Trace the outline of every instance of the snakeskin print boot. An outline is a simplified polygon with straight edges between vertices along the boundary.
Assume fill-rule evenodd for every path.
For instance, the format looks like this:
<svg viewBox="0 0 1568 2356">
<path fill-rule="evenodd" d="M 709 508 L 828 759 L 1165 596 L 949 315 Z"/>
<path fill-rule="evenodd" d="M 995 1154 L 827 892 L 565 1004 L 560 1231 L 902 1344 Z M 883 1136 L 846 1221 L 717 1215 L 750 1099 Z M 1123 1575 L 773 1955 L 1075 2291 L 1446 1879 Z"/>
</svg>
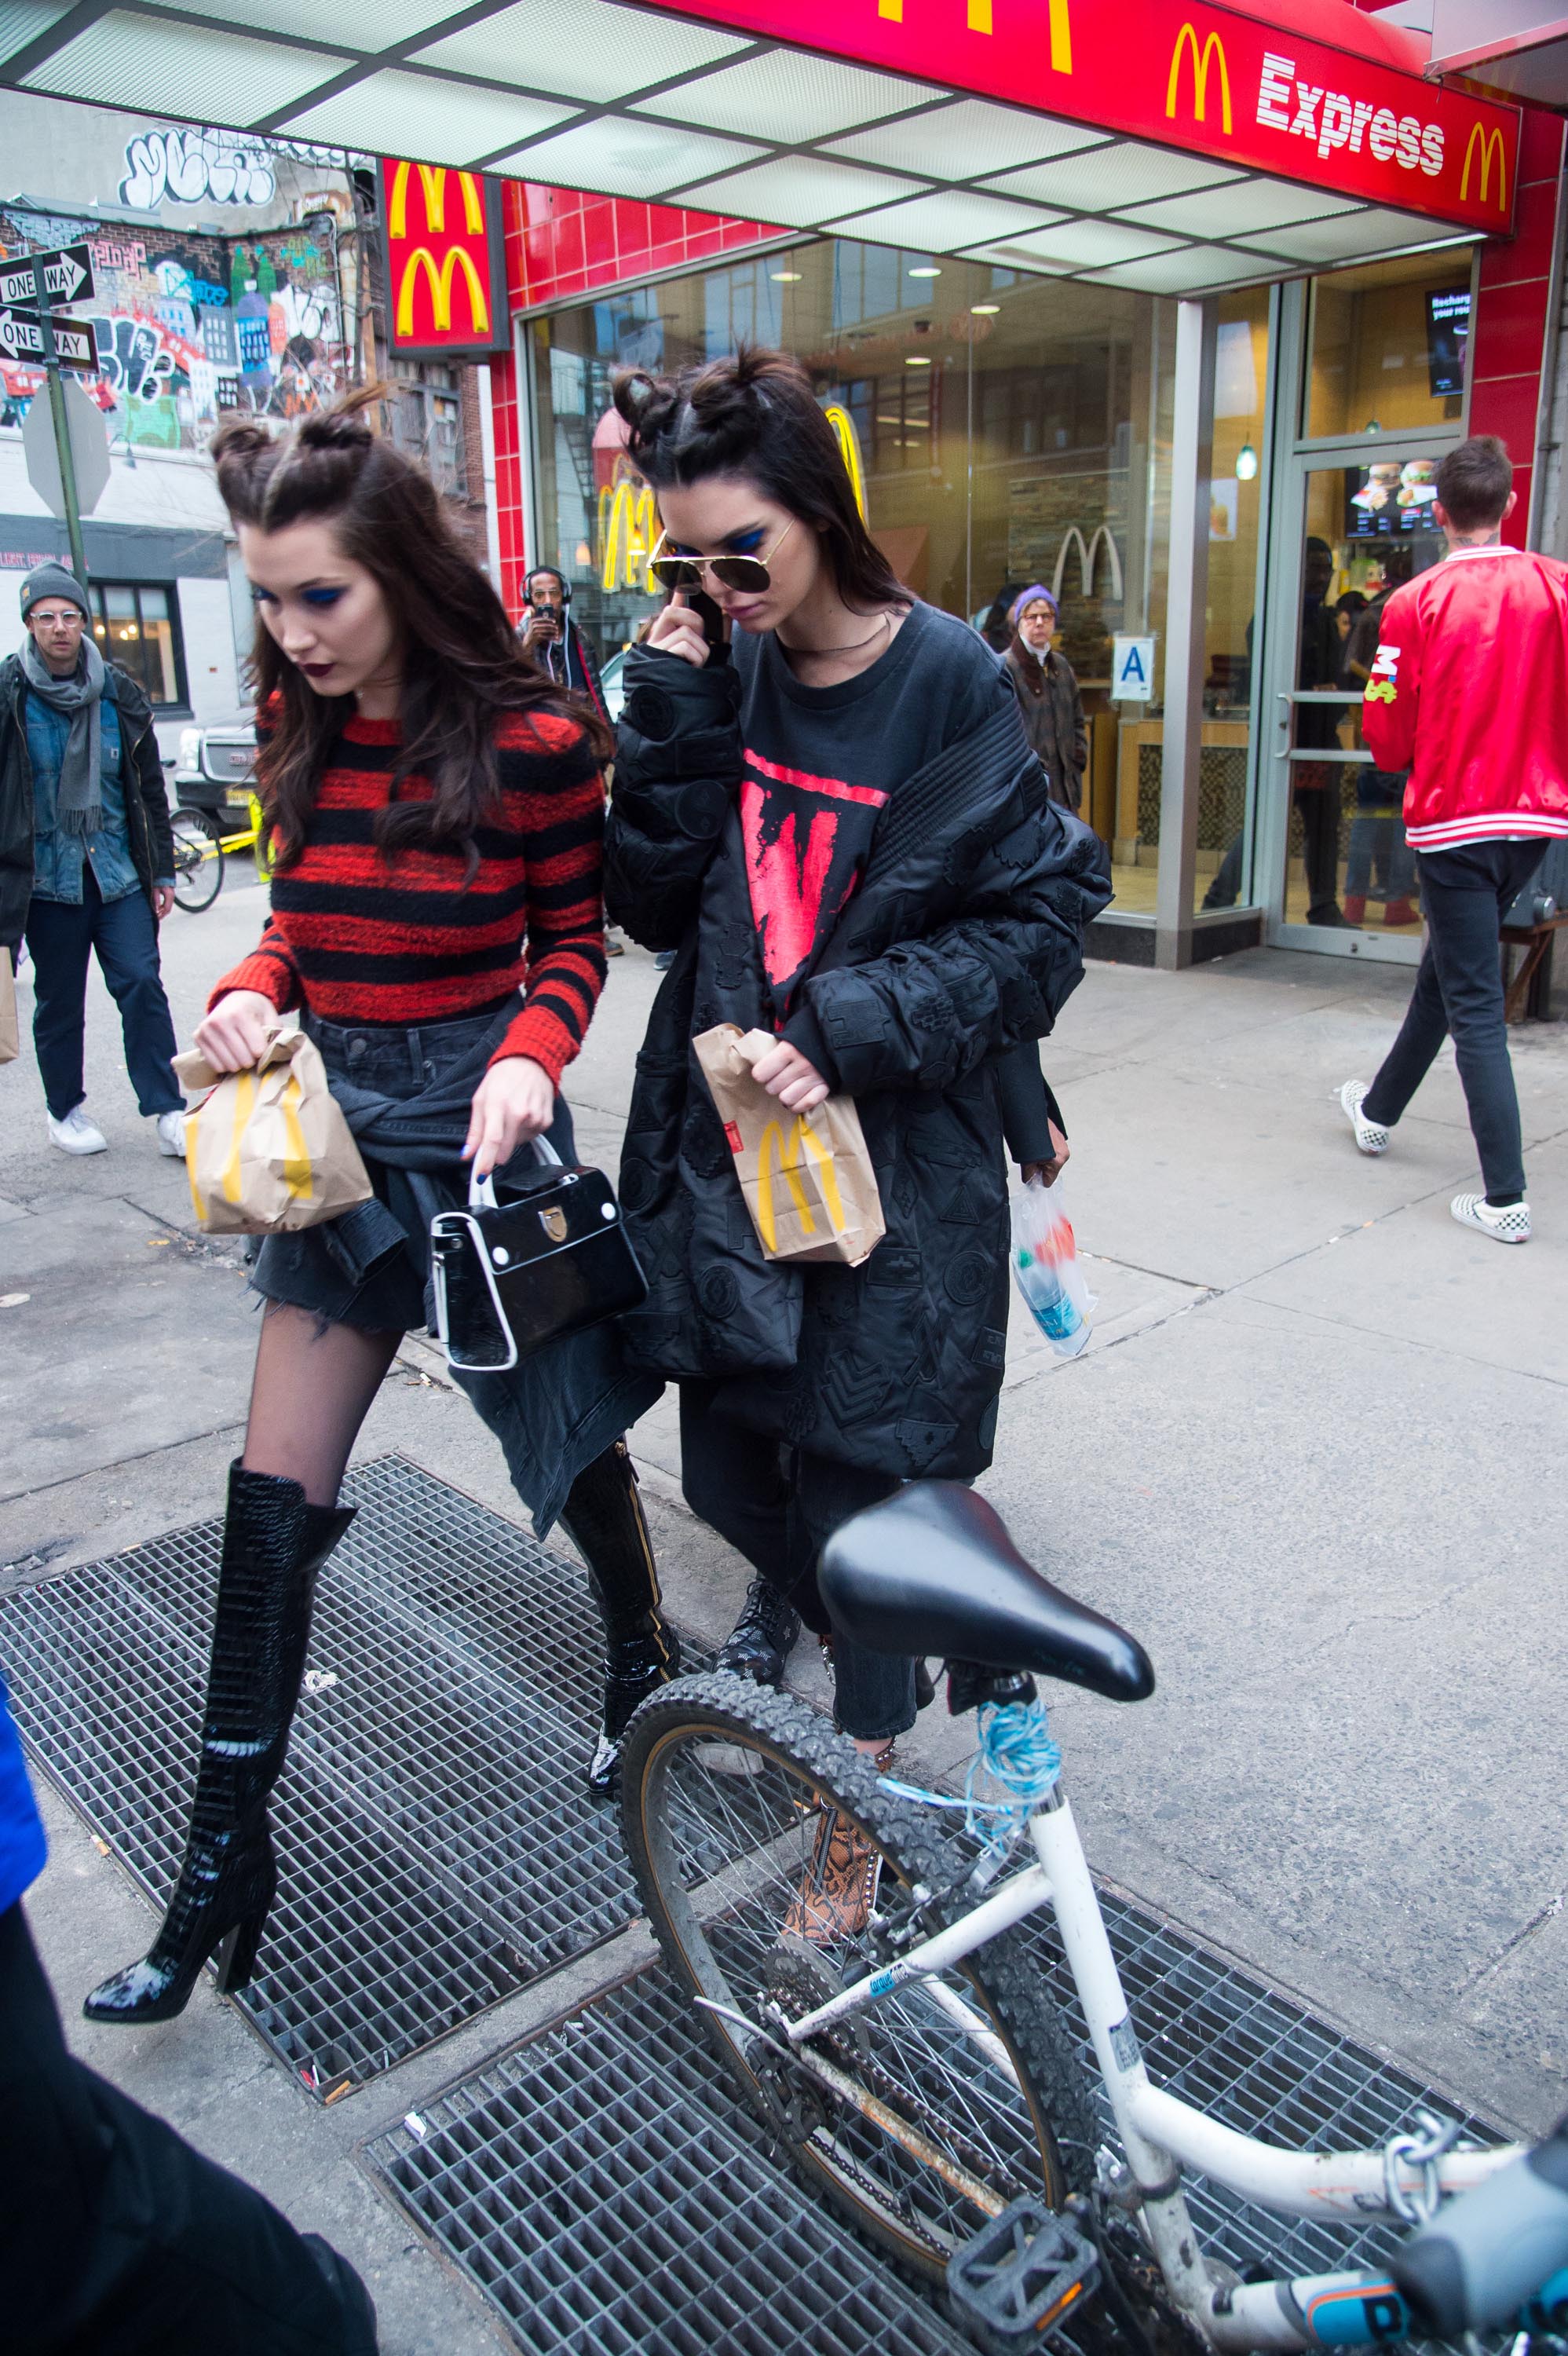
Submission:
<svg viewBox="0 0 1568 2356">
<path fill-rule="evenodd" d="M 218 1953 L 219 1993 L 229 1993 L 248 1984 L 277 1883 L 266 1804 L 282 1771 L 303 1678 L 317 1573 L 354 1517 L 353 1510 L 312 1506 L 295 1481 L 247 1471 L 239 1461 L 232 1464 L 196 1793 L 185 1858 L 163 1923 L 146 1957 L 112 1976 L 87 1997 L 83 2010 L 90 2020 L 139 2025 L 166 2020 L 183 2010 L 203 1964 Z"/>
</svg>

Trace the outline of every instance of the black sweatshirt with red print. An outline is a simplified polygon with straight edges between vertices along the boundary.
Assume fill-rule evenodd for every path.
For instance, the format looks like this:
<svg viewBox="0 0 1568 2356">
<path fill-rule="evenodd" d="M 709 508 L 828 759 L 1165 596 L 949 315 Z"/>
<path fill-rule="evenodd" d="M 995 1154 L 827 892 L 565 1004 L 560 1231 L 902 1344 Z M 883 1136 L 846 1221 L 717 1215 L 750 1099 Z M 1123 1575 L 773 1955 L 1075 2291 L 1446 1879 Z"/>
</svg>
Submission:
<svg viewBox="0 0 1568 2356">
<path fill-rule="evenodd" d="M 375 816 L 387 806 L 401 734 L 400 723 L 350 719 L 323 774 L 301 856 L 272 877 L 271 916 L 256 950 L 219 980 L 208 1003 L 237 989 L 258 991 L 281 1011 L 304 1006 L 327 1022 L 410 1026 L 478 1012 L 521 986 L 526 999 L 492 1060 L 524 1055 L 538 1062 L 556 1083 L 581 1047 L 605 976 L 601 871 L 604 800 L 602 778 L 581 724 L 558 714 L 501 714 L 494 736 L 501 796 L 475 835 L 480 865 L 470 882 L 461 847 L 400 848 L 386 855 L 373 840 Z M 430 799 L 431 782 L 418 772 L 400 781 L 400 800 Z"/>
</svg>

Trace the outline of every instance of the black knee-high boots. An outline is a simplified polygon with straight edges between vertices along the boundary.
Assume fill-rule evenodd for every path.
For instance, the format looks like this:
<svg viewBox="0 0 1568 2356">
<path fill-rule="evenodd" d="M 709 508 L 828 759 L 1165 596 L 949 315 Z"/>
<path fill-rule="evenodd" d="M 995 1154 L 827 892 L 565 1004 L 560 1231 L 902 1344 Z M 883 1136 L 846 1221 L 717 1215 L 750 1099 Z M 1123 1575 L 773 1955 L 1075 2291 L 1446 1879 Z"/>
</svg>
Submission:
<svg viewBox="0 0 1568 2356">
<path fill-rule="evenodd" d="M 148 1954 L 107 1980 L 87 1998 L 83 2010 L 91 2020 L 139 2024 L 166 2020 L 183 2009 L 202 1965 L 219 1950 L 219 1987 L 224 1993 L 244 1986 L 251 1976 L 277 1880 L 266 1804 L 282 1771 L 303 1678 L 317 1572 L 354 1517 L 353 1510 L 313 1506 L 296 1481 L 249 1472 L 239 1462 L 232 1465 L 197 1786 L 185 1859 L 163 1923 Z"/>
<path fill-rule="evenodd" d="M 588 1774 L 591 1791 L 608 1796 L 616 1783 L 622 1736 L 635 1708 L 655 1688 L 680 1674 L 678 1638 L 664 1619 L 653 1547 L 639 1497 L 635 1472 L 624 1441 L 619 1440 L 576 1477 L 560 1518 L 588 1569 L 590 1587 L 603 1621 L 606 1655 L 603 1725 Z"/>
</svg>

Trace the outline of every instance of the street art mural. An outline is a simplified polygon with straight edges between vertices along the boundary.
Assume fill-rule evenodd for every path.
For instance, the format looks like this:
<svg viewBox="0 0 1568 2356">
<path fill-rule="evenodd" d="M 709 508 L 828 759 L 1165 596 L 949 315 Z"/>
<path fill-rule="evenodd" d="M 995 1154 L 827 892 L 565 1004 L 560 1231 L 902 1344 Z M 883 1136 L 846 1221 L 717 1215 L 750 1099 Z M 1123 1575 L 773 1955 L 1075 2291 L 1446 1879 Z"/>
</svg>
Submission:
<svg viewBox="0 0 1568 2356">
<path fill-rule="evenodd" d="M 231 239 L 146 227 L 129 228 L 0 204 L 0 258 L 86 239 L 91 250 L 97 293 L 76 315 L 91 319 L 101 372 L 88 387 L 129 446 L 199 449 L 224 415 L 242 412 L 288 419 L 326 404 L 351 379 L 334 240 L 325 225 L 302 226 Z M 43 379 L 37 369 L 0 360 L 0 425 L 17 425 Z"/>
<path fill-rule="evenodd" d="M 276 192 L 276 178 L 262 145 L 247 144 L 233 134 L 212 130 L 155 129 L 133 138 L 125 146 L 125 172 L 119 187 L 119 201 L 132 210 L 153 211 L 167 201 L 254 208 L 270 204 Z"/>
</svg>

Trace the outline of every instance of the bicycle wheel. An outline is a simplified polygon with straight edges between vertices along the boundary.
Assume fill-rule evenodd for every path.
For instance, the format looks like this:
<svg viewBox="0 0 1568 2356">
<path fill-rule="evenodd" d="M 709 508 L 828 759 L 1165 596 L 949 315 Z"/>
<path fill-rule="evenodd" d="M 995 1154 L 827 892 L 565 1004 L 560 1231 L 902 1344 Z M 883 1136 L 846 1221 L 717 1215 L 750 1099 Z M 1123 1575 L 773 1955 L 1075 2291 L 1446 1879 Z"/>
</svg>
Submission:
<svg viewBox="0 0 1568 2356">
<path fill-rule="evenodd" d="M 645 1908 L 682 1993 L 722 2004 L 764 2032 L 816 2007 L 891 1956 L 898 1934 L 918 1905 L 921 1936 L 965 1912 L 965 1901 L 936 1894 L 962 1870 L 957 1853 L 934 1840 L 920 1810 L 882 1792 L 869 1765 L 807 1704 L 715 1674 L 672 1683 L 637 1712 L 623 1756 L 622 1822 Z M 805 2179 L 900 2260 L 933 2280 L 987 2217 L 975 2183 L 1003 2205 L 1027 2192 L 1054 2206 L 1092 2179 L 1096 2131 L 1077 2057 L 1008 1935 L 933 1979 L 917 1978 L 813 2040 L 813 2051 L 928 2144 L 930 2156 L 915 2157 L 888 2127 L 735 2022 L 701 2010 L 709 2040 L 765 2125 L 787 2144 Z M 880 1880 L 866 1928 L 827 1940 L 812 1907 L 836 1815 L 864 1838 Z"/>
<path fill-rule="evenodd" d="M 223 884 L 223 850 L 197 813 L 178 809 L 172 817 L 176 905 L 188 913 L 198 913 L 211 905 Z"/>
</svg>

